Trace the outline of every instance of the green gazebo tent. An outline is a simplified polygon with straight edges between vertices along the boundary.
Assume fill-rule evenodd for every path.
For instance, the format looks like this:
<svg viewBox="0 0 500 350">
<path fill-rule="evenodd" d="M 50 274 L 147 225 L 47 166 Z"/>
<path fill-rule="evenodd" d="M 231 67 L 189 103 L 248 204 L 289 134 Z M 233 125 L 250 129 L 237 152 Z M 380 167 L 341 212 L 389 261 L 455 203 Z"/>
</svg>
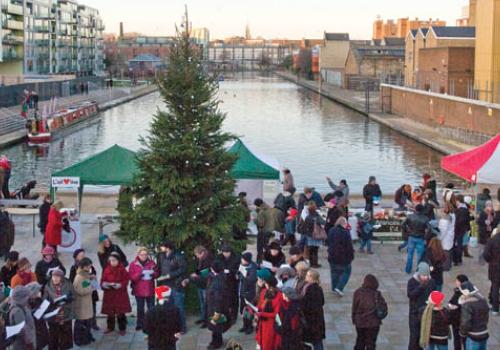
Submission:
<svg viewBox="0 0 500 350">
<path fill-rule="evenodd" d="M 80 178 L 79 197 L 80 202 L 84 185 L 130 185 L 137 170 L 136 157 L 136 153 L 120 146 L 115 145 L 106 150 L 69 167 L 52 174 L 52 177 L 76 177 Z"/>
<path fill-rule="evenodd" d="M 231 174 L 237 181 L 236 193 L 242 192 L 246 192 L 248 201 L 252 201 L 256 198 L 263 198 L 264 186 L 264 181 L 279 181 L 280 177 L 279 164 L 276 160 L 268 156 L 260 154 L 252 150 L 239 139 L 229 148 L 228 152 L 238 155 L 238 159 L 232 169 Z"/>
</svg>

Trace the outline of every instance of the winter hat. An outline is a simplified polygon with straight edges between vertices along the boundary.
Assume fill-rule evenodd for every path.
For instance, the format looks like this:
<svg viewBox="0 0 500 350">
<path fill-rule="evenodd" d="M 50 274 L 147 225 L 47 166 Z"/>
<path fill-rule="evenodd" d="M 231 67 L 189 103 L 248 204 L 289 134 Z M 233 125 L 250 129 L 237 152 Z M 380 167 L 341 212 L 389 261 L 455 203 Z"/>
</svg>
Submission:
<svg viewBox="0 0 500 350">
<path fill-rule="evenodd" d="M 222 244 L 221 249 L 222 252 L 231 252 L 233 251 L 232 248 L 229 243 L 226 242 Z"/>
<path fill-rule="evenodd" d="M 81 249 L 76 249 L 73 253 L 73 259 L 77 259 L 76 258 L 80 253 L 85 252 L 85 250 L 80 248 Z"/>
<path fill-rule="evenodd" d="M 430 266 L 425 262 L 420 262 L 418 265 L 417 270 L 417 274 L 420 276 L 429 276 L 430 274 Z"/>
<path fill-rule="evenodd" d="M 292 255 L 301 255 L 302 253 L 302 249 L 301 251 L 300 247 L 296 246 L 292 246 L 289 251 L 289 254 Z"/>
<path fill-rule="evenodd" d="M 374 176 L 370 176 L 369 178 L 369 182 L 375 181 L 376 179 L 376 177 Z"/>
<path fill-rule="evenodd" d="M 33 298 L 37 296 L 40 291 L 42 287 L 39 283 L 35 282 L 31 282 L 25 286 L 28 290 L 30 298 Z"/>
<path fill-rule="evenodd" d="M 19 257 L 19 253 L 16 251 L 12 251 L 7 254 L 7 260 L 12 261 L 18 261 Z"/>
<path fill-rule="evenodd" d="M 252 253 L 247 251 L 248 252 L 244 252 L 241 257 L 242 257 L 242 259 L 248 263 L 250 263 L 252 260 Z"/>
<path fill-rule="evenodd" d="M 105 234 L 103 234 L 99 236 L 99 243 L 100 243 L 106 240 L 109 240 L 109 236 Z"/>
<path fill-rule="evenodd" d="M 164 285 L 155 288 L 155 292 L 157 299 L 161 301 L 167 299 L 171 296 L 172 291 L 170 287 Z"/>
<path fill-rule="evenodd" d="M 428 302 L 436 306 L 440 306 L 444 300 L 445 299 L 445 295 L 442 292 L 438 291 L 432 291 L 430 295 L 429 296 Z"/>
<path fill-rule="evenodd" d="M 467 282 L 463 282 L 459 288 L 461 293 L 465 296 L 468 296 L 474 294 L 478 292 L 478 289 L 469 281 L 465 281 Z"/>
<path fill-rule="evenodd" d="M 55 268 L 55 269 L 51 271 L 51 276 L 59 276 L 64 277 L 64 272 L 59 268 Z"/>
<path fill-rule="evenodd" d="M 48 255 L 55 255 L 55 249 L 52 247 L 48 245 L 44 247 L 41 252 L 43 256 Z"/>
<path fill-rule="evenodd" d="M 282 293 L 290 300 L 298 300 L 298 296 L 297 293 L 295 289 L 290 287 L 286 287 L 282 289 Z"/>
<path fill-rule="evenodd" d="M 281 246 L 278 241 L 274 241 L 269 244 L 269 249 L 272 250 L 276 250 L 280 251 L 281 250 Z"/>
<path fill-rule="evenodd" d="M 26 286 L 18 285 L 11 291 L 10 298 L 12 304 L 20 306 L 26 306 L 30 297 L 30 293 L 28 288 Z"/>
<path fill-rule="evenodd" d="M 465 196 L 464 199 L 464 203 L 469 204 L 471 204 L 472 200 L 472 197 L 470 196 Z"/>
<path fill-rule="evenodd" d="M 269 269 L 263 268 L 264 269 L 259 269 L 257 272 L 257 277 L 262 280 L 266 282 L 269 282 L 272 277 L 273 277 Z"/>
<path fill-rule="evenodd" d="M 276 277 L 281 280 L 283 275 L 287 275 L 291 278 L 295 277 L 296 273 L 296 271 L 292 268 L 287 266 L 283 266 L 278 269 L 276 273 Z"/>
</svg>

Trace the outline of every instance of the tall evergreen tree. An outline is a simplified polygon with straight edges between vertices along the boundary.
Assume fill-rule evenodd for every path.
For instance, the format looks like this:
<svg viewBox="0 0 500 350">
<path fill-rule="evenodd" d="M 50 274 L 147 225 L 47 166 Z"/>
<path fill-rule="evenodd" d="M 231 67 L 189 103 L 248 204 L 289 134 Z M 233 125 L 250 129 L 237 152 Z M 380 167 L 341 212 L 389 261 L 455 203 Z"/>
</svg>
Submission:
<svg viewBox="0 0 500 350">
<path fill-rule="evenodd" d="M 228 153 L 225 148 L 228 142 L 234 140 L 234 136 L 221 130 L 225 115 L 219 108 L 218 85 L 204 70 L 201 64 L 201 51 L 192 41 L 186 13 L 182 31 L 178 30 L 175 43 L 171 50 L 167 72 L 158 82 L 161 95 L 166 106 L 166 110 L 158 110 L 152 121 L 149 136 L 141 139 L 143 147 L 139 153 L 138 174 L 131 191 L 139 201 L 134 208 L 124 206 L 120 213 L 125 238 L 149 246 L 154 246 L 166 239 L 171 240 L 184 249 L 189 250 L 199 243 L 213 248 L 217 241 L 232 239 L 233 227 L 242 225 L 241 207 L 237 203 L 234 193 L 235 183 L 230 173 L 236 157 Z"/>
</svg>

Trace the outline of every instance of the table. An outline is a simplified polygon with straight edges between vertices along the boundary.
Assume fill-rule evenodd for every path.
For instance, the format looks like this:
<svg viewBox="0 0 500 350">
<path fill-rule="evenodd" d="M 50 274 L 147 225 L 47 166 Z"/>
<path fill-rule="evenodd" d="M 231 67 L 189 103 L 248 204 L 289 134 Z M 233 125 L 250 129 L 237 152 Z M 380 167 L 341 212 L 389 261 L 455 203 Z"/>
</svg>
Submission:
<svg viewBox="0 0 500 350">
<path fill-rule="evenodd" d="M 31 215 L 33 220 L 32 224 L 33 232 L 33 237 L 35 237 L 35 229 L 36 225 L 35 220 L 36 216 L 39 215 L 39 209 L 33 208 L 6 208 L 3 210 L 9 213 L 9 214 L 13 216 L 17 215 L 22 216 L 27 216 Z"/>
</svg>

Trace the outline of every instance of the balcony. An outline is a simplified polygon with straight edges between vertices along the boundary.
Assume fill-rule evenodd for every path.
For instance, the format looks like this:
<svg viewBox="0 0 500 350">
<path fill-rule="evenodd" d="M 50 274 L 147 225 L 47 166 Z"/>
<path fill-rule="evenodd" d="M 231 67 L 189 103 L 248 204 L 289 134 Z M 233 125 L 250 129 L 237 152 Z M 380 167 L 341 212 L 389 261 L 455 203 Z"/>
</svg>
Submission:
<svg viewBox="0 0 500 350">
<path fill-rule="evenodd" d="M 20 30 L 20 31 L 24 30 L 24 23 L 21 21 L 19 21 L 10 19 L 5 22 L 4 23 L 8 29 L 15 30 Z"/>
<path fill-rule="evenodd" d="M 15 15 L 23 16 L 23 6 L 18 5 L 16 4 L 8 3 L 6 7 L 7 13 Z"/>
<path fill-rule="evenodd" d="M 3 61 L 14 60 L 18 60 L 23 59 L 23 55 L 22 54 L 18 54 L 16 51 L 12 50 L 4 50 L 2 54 L 3 60 Z"/>
<path fill-rule="evenodd" d="M 50 42 L 48 39 L 43 39 L 41 40 L 35 40 L 35 45 L 38 46 L 48 46 Z"/>
<path fill-rule="evenodd" d="M 43 33 L 48 33 L 49 31 L 49 26 L 37 25 L 39 26 L 34 26 L 33 29 L 34 32 Z"/>
<path fill-rule="evenodd" d="M 24 42 L 24 37 L 22 36 L 11 34 L 6 34 L 3 38 L 2 42 L 5 44 L 12 45 L 22 45 Z"/>
</svg>

